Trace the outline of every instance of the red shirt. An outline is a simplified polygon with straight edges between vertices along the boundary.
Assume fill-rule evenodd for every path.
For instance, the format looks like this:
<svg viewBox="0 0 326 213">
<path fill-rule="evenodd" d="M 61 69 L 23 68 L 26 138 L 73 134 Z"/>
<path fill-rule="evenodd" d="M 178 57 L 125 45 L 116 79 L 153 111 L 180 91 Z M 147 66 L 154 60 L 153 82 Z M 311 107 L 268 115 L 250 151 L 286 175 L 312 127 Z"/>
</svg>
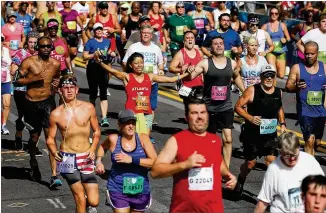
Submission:
<svg viewBox="0 0 326 213">
<path fill-rule="evenodd" d="M 199 51 L 196 49 L 195 48 L 196 54 L 197 55 L 193 58 L 190 58 L 185 51 L 185 49 L 183 48 L 181 49 L 182 53 L 184 62 L 184 64 L 195 65 L 197 65 L 202 59 L 202 58 Z M 186 80 L 182 79 L 182 84 L 190 88 L 197 86 L 203 86 L 203 78 L 202 74 L 191 80 Z"/>
<path fill-rule="evenodd" d="M 140 83 L 137 81 L 132 73 L 130 73 L 129 76 L 129 81 L 126 87 L 125 88 L 127 99 L 125 106 L 126 109 L 129 109 L 136 113 L 152 114 L 151 103 L 150 105 L 151 85 L 152 83 L 150 79 L 148 74 L 144 74 L 144 78 L 142 82 Z"/>
<path fill-rule="evenodd" d="M 216 135 L 207 132 L 205 136 L 198 136 L 188 130 L 184 130 L 174 135 L 175 139 L 176 138 L 178 150 L 177 151 L 176 162 L 181 162 L 187 160 L 195 151 L 205 157 L 206 161 L 200 168 L 206 167 L 207 168 L 213 168 L 213 190 L 201 190 L 199 191 L 189 190 L 190 185 L 188 179 L 188 170 L 173 175 L 173 189 L 171 201 L 170 212 L 210 212 L 223 213 L 224 211 L 222 195 L 222 189 L 220 167 L 222 162 L 221 147 L 221 139 Z"/>
<path fill-rule="evenodd" d="M 110 34 L 108 31 L 108 28 L 115 28 L 113 21 L 113 17 L 112 14 L 108 14 L 109 16 L 109 17 L 108 21 L 104 23 L 100 21 L 99 15 L 100 14 L 96 15 L 96 19 L 95 23 L 101 23 L 103 26 L 103 37 L 106 38 L 110 39 L 111 43 L 110 49 L 112 53 L 113 52 L 116 50 L 116 44 L 115 35 L 114 33 Z"/>
<path fill-rule="evenodd" d="M 151 26 L 154 26 L 155 24 L 159 24 L 159 27 L 157 31 L 155 32 L 154 30 L 154 33 L 159 34 L 159 39 L 161 44 L 163 44 L 163 33 L 162 29 L 164 22 L 160 14 L 159 13 L 159 17 L 160 18 L 156 19 L 151 15 L 149 16 L 150 18 L 150 22 Z"/>
</svg>

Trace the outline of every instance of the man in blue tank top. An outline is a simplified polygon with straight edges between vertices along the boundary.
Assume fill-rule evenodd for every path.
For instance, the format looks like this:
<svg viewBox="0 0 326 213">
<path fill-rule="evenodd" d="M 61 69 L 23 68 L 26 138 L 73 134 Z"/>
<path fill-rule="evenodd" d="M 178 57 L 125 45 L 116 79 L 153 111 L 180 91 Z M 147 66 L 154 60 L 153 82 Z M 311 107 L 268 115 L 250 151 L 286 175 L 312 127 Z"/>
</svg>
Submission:
<svg viewBox="0 0 326 213">
<path fill-rule="evenodd" d="M 325 99 L 326 77 L 326 65 L 317 60 L 319 48 L 318 44 L 313 41 L 309 41 L 304 46 L 305 62 L 293 65 L 291 69 L 289 77 L 286 84 L 286 90 L 289 92 L 297 93 L 297 110 L 298 118 L 305 143 L 305 151 L 313 155 L 315 154 L 315 151 L 321 143 L 324 131 L 324 127 L 326 119 L 326 104 Z"/>
<path fill-rule="evenodd" d="M 203 98 L 207 104 L 209 115 L 209 126 L 207 131 L 214 134 L 221 129 L 223 142 L 223 155 L 228 169 L 230 164 L 232 149 L 232 134 L 234 114 L 231 97 L 231 81 L 233 80 L 242 93 L 244 90 L 243 82 L 237 68 L 237 63 L 224 55 L 225 45 L 223 36 L 212 37 L 211 52 L 212 57 L 201 61 L 194 67 L 193 65 L 188 67 L 188 70 L 191 74 L 191 79 L 193 79 L 202 73 L 204 77 L 204 87 Z"/>
</svg>

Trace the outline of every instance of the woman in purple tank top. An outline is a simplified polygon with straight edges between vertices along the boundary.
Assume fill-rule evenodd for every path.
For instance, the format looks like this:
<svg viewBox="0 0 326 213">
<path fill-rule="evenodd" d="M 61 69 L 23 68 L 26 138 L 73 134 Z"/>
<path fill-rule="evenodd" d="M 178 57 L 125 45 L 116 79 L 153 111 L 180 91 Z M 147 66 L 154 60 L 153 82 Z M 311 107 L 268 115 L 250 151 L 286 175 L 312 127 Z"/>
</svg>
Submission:
<svg viewBox="0 0 326 213">
<path fill-rule="evenodd" d="M 149 184 L 148 171 L 152 166 L 157 156 L 156 152 L 149 138 L 146 134 L 136 134 L 136 117 L 133 111 L 129 110 L 122 110 L 118 116 L 118 122 L 120 130 L 120 134 L 110 134 L 98 149 L 96 163 L 96 169 L 97 173 L 102 174 L 105 172 L 104 166 L 101 161 L 101 160 L 108 149 L 111 153 L 111 159 L 112 165 L 107 183 L 107 196 L 106 203 L 111 206 L 114 213 L 123 212 L 142 212 L 150 208 L 151 202 L 150 186 Z"/>
</svg>

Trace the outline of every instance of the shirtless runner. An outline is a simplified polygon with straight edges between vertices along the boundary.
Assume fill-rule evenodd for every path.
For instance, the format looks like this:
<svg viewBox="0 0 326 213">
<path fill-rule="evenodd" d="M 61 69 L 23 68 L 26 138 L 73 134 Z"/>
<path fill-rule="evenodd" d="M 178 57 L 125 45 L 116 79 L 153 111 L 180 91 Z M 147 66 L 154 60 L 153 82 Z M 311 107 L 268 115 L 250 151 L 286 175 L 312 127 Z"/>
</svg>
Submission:
<svg viewBox="0 0 326 213">
<path fill-rule="evenodd" d="M 55 109 L 56 106 L 53 94 L 53 89 L 57 86 L 60 75 L 60 62 L 50 57 L 50 53 L 53 48 L 53 44 L 51 39 L 47 37 L 42 37 L 38 39 L 37 44 L 38 55 L 32 56 L 25 59 L 22 63 L 19 72 L 20 76 L 17 82 L 20 85 L 27 85 L 26 97 L 27 98 L 24 115 L 24 120 L 27 124 L 30 134 L 30 138 L 28 143 L 30 155 L 31 177 L 34 181 L 41 181 L 42 177 L 38 167 L 38 163 L 35 157 L 42 153 L 38 150 L 37 145 L 42 129 L 44 130 L 45 139 L 48 135 L 49 121 L 50 112 Z M 49 155 L 52 172 L 50 187 L 54 187 L 62 185 L 61 180 L 56 177 L 56 164 L 53 156 Z"/>
<path fill-rule="evenodd" d="M 87 208 L 87 212 L 97 212 L 95 208 L 99 203 L 99 196 L 98 185 L 94 169 L 95 152 L 100 138 L 100 130 L 94 106 L 90 103 L 75 99 L 78 92 L 78 90 L 76 78 L 72 76 L 66 75 L 60 79 L 59 86 L 59 93 L 62 97 L 65 103 L 56 108 L 50 115 L 50 121 L 49 136 L 47 140 L 47 145 L 52 155 L 55 156 L 55 160 L 58 161 L 57 167 L 63 178 L 65 178 L 71 189 L 75 200 L 77 213 L 85 213 Z M 60 146 L 60 151 L 57 151 L 57 147 L 55 139 L 58 127 L 60 131 L 63 139 L 63 141 Z M 91 145 L 89 139 L 91 126 L 93 133 L 92 143 Z M 87 199 L 84 192 L 86 192 Z"/>
</svg>

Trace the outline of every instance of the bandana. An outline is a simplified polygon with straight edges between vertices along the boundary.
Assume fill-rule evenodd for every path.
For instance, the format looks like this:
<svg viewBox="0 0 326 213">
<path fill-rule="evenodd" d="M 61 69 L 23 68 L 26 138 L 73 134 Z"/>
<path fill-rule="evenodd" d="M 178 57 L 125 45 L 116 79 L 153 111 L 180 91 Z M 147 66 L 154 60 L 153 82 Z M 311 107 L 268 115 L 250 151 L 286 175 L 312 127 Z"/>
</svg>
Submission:
<svg viewBox="0 0 326 213">
<path fill-rule="evenodd" d="M 249 23 L 259 23 L 259 19 L 255 17 L 253 19 L 252 17 L 249 21 Z"/>
<path fill-rule="evenodd" d="M 70 77 L 66 78 L 64 77 L 60 79 L 59 86 L 61 88 L 67 85 L 70 85 L 77 86 L 77 81 L 75 77 Z"/>
<path fill-rule="evenodd" d="M 47 24 L 48 28 L 55 27 L 53 26 L 58 26 L 58 23 L 53 21 L 48 23 Z"/>
</svg>

